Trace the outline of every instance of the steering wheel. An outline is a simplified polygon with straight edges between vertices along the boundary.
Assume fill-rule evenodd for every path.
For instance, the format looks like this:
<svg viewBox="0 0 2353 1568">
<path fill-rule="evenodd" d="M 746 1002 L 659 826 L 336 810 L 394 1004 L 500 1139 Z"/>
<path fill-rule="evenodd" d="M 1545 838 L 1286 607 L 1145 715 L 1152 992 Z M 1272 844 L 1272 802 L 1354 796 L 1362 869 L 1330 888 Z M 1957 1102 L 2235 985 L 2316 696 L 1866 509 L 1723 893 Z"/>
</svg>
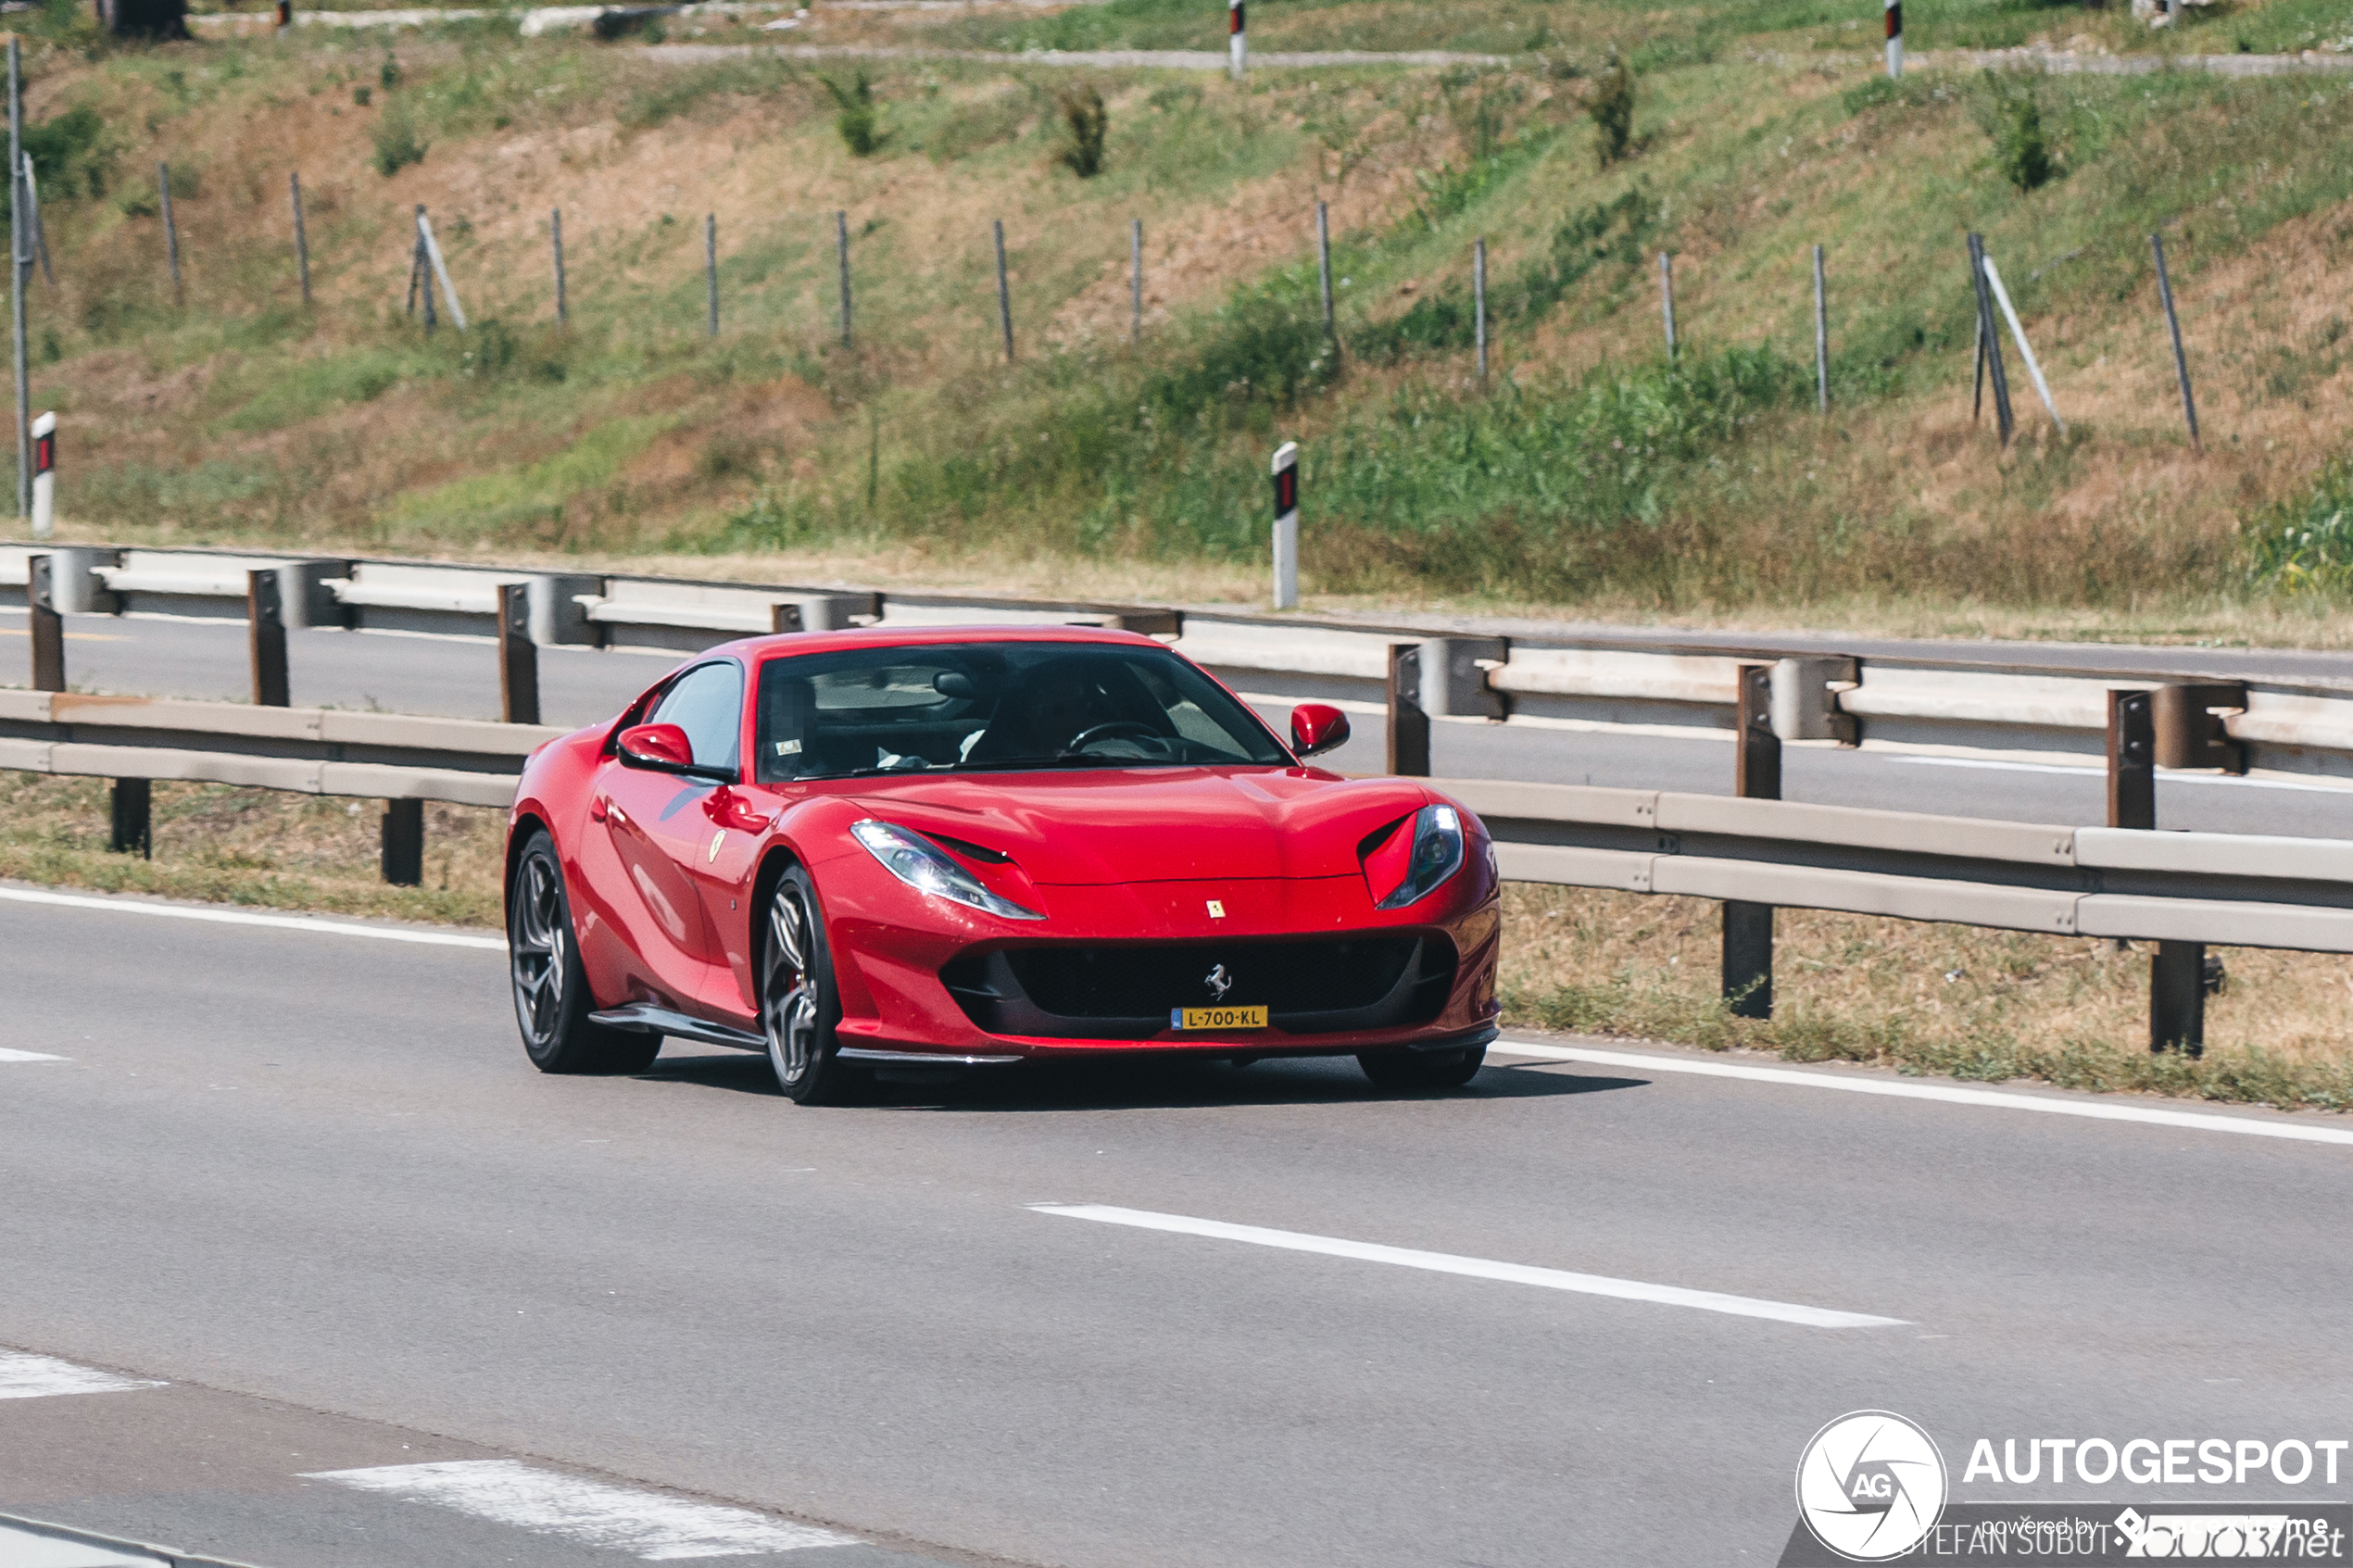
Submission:
<svg viewBox="0 0 2353 1568">
<path fill-rule="evenodd" d="M 1058 754 L 1059 759 L 1078 756 L 1089 746 L 1099 741 L 1129 736 L 1160 740 L 1168 738 L 1151 725 L 1139 721 L 1114 721 L 1093 726 L 1076 734 Z"/>
</svg>

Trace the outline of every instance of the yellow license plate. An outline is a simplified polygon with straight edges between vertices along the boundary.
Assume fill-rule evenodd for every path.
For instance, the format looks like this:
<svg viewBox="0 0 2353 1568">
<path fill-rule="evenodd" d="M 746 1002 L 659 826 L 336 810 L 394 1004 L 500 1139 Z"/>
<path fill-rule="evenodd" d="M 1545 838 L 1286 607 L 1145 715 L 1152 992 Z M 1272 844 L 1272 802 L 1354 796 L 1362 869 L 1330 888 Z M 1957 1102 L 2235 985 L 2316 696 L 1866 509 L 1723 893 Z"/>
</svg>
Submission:
<svg viewBox="0 0 2353 1568">
<path fill-rule="evenodd" d="M 1183 1030 L 1263 1029 L 1268 1027 L 1268 1010 L 1266 1006 L 1172 1009 L 1170 1028 Z"/>
</svg>

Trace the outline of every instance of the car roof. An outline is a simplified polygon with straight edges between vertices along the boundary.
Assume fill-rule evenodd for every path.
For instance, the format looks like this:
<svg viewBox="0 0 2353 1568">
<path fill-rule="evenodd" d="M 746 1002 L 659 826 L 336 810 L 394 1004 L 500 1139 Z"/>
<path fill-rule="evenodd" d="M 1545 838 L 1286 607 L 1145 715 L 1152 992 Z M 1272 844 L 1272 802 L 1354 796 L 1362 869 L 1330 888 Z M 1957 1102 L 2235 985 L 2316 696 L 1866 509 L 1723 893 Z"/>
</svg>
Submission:
<svg viewBox="0 0 2353 1568">
<path fill-rule="evenodd" d="M 834 631 L 794 633 L 746 638 L 710 649 L 705 657 L 727 654 L 755 664 L 774 659 L 864 648 L 915 647 L 979 643 L 1047 643 L 1160 647 L 1168 646 L 1142 633 L 1092 625 L 1026 624 L 962 624 L 900 627 L 867 627 Z"/>
</svg>

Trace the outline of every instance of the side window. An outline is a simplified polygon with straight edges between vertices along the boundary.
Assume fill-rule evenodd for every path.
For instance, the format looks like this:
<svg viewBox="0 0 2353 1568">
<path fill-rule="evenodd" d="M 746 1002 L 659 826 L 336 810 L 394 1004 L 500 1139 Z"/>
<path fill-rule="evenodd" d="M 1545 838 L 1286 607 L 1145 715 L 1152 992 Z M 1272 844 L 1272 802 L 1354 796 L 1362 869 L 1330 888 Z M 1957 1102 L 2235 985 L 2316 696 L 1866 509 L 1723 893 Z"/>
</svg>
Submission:
<svg viewBox="0 0 2353 1568">
<path fill-rule="evenodd" d="M 696 763 L 727 769 L 736 769 L 743 716 L 743 674 L 740 667 L 729 660 L 697 667 L 681 677 L 662 695 L 648 717 L 647 722 L 676 724 L 687 734 Z"/>
</svg>

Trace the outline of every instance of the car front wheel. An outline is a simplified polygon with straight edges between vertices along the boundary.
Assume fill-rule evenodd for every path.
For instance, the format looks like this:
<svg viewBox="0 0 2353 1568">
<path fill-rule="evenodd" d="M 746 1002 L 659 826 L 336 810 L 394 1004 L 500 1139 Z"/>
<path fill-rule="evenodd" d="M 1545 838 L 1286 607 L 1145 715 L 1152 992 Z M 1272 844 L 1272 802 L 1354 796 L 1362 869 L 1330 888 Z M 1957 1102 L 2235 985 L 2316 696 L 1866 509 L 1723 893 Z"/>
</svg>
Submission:
<svg viewBox="0 0 2353 1568">
<path fill-rule="evenodd" d="M 560 860 L 551 838 L 544 829 L 535 832 L 516 861 L 508 890 L 507 908 L 511 981 L 519 1028 L 531 1061 L 548 1073 L 620 1073 L 644 1071 L 660 1053 L 661 1035 L 612 1030 L 590 1021 L 596 1006 L 581 962 Z"/>
<path fill-rule="evenodd" d="M 839 999 L 814 885 L 804 868 L 794 864 L 781 875 L 772 899 L 763 939 L 762 1021 L 773 1071 L 782 1092 L 798 1104 L 838 1103 L 859 1086 L 863 1075 L 838 1059 Z"/>
</svg>

